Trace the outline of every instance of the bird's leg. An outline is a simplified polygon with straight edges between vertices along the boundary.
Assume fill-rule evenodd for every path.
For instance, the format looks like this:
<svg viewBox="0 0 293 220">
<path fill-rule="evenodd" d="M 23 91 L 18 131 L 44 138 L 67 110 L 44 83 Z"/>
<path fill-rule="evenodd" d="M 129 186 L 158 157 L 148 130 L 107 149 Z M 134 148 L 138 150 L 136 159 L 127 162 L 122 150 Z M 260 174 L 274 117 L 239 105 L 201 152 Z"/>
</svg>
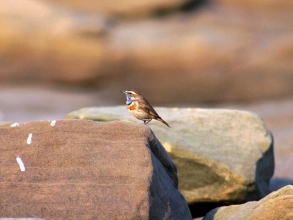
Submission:
<svg viewBox="0 0 293 220">
<path fill-rule="evenodd" d="M 145 125 L 149 123 L 151 120 L 151 119 L 147 120 L 143 120 Z"/>
</svg>

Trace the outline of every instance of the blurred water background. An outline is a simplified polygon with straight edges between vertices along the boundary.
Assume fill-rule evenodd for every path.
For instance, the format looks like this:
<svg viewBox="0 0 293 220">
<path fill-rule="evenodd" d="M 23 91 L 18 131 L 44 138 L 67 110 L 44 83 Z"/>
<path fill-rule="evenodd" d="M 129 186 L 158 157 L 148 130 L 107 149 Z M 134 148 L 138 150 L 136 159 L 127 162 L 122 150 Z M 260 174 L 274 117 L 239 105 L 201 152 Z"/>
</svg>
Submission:
<svg viewBox="0 0 293 220">
<path fill-rule="evenodd" d="M 125 99 L 119 90 L 134 89 L 144 95 L 155 106 L 178 107 L 225 108 L 246 110 L 255 112 L 261 116 L 275 137 L 275 175 L 271 182 L 271 189 L 275 190 L 284 185 L 293 184 L 293 12 L 293 1 L 289 0 L 278 1 L 224 0 L 147 0 L 135 1 L 125 0 L 121 1 L 107 0 L 86 1 L 68 0 L 22 0 L 12 1 L 0 0 L 0 121 L 22 122 L 45 119 L 61 119 L 69 112 L 83 107 L 124 105 Z"/>
</svg>

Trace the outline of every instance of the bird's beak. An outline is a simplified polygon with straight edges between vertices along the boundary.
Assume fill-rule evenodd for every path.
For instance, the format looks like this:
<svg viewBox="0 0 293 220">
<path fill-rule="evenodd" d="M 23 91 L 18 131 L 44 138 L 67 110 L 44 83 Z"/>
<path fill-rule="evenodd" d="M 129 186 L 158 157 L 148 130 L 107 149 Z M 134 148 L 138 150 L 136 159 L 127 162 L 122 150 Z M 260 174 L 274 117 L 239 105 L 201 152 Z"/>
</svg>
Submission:
<svg viewBox="0 0 293 220">
<path fill-rule="evenodd" d="M 124 91 L 120 91 L 120 92 L 125 94 L 125 92 Z"/>
</svg>

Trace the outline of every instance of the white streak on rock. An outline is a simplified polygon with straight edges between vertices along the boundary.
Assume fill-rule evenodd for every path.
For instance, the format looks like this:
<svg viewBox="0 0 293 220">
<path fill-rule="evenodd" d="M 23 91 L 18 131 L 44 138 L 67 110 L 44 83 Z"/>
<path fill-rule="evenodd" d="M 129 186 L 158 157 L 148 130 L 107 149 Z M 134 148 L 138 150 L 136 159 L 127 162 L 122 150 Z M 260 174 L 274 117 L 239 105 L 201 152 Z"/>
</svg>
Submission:
<svg viewBox="0 0 293 220">
<path fill-rule="evenodd" d="M 20 125 L 17 123 L 12 124 L 10 126 L 12 127 L 16 127 Z"/>
<path fill-rule="evenodd" d="M 30 133 L 27 139 L 27 144 L 31 144 L 32 142 L 32 133 Z"/>
<path fill-rule="evenodd" d="M 16 160 L 20 167 L 20 169 L 23 173 L 25 171 L 25 167 L 24 164 L 19 156 L 18 157 L 17 155 Z"/>
<path fill-rule="evenodd" d="M 55 126 L 56 122 L 56 120 L 51 121 L 51 125 L 50 123 L 51 126 Z"/>
</svg>

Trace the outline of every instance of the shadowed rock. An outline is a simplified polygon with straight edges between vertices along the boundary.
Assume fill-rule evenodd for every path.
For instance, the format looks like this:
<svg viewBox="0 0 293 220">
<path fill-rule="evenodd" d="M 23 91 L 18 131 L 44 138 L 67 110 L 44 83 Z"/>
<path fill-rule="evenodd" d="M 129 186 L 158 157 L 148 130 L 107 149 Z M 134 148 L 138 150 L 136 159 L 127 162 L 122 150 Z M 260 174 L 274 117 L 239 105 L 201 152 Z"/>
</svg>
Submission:
<svg viewBox="0 0 293 220">
<path fill-rule="evenodd" d="M 11 217 L 35 217 L 49 219 L 192 219 L 188 207 L 183 197 L 177 190 L 178 181 L 176 167 L 164 149 L 148 127 L 122 122 L 101 123 L 82 120 L 60 120 L 58 121 L 38 121 L 21 124 L 14 127 L 6 127 L 0 128 L 1 139 L 0 170 L 1 174 L 0 179 L 0 216 Z"/>
<path fill-rule="evenodd" d="M 202 220 L 236 220 L 234 219 L 241 220 L 272 220 L 281 219 L 288 220 L 293 219 L 293 185 L 289 185 L 277 191 L 270 194 L 261 200 L 256 202 L 250 202 L 240 205 L 234 205 L 223 207 L 218 208 L 209 212 Z"/>
<path fill-rule="evenodd" d="M 216 202 L 237 203 L 259 199 L 265 196 L 269 193 L 269 181 L 273 174 L 274 170 L 273 140 L 271 134 L 266 128 L 264 122 L 256 115 L 252 113 L 243 111 L 218 109 L 214 110 L 202 109 L 189 109 L 185 108 L 179 109 L 155 108 L 159 115 L 163 117 L 170 125 L 171 129 L 167 128 L 159 122 L 152 121 L 148 124 L 152 129 L 163 145 L 177 166 L 179 178 L 179 189 L 186 199 L 189 204 L 196 203 L 208 202 L 212 203 Z M 102 121 L 121 120 L 130 120 L 138 123 L 142 123 L 130 115 L 124 106 L 120 107 L 90 108 L 82 109 L 71 113 L 66 116 L 68 118 L 78 118 Z"/>
</svg>

